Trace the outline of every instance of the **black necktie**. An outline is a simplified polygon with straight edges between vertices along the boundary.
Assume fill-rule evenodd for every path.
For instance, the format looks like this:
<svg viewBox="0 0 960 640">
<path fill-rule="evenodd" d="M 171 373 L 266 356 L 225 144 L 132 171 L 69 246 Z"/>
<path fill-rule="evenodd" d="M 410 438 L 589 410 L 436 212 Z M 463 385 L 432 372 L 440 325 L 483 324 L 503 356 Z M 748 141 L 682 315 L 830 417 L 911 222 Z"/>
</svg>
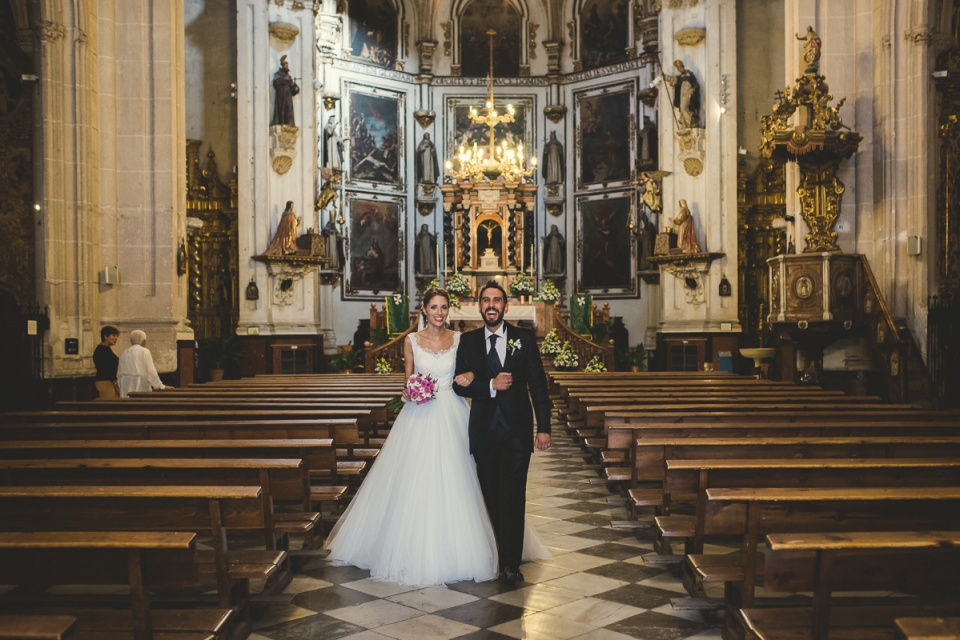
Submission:
<svg viewBox="0 0 960 640">
<path fill-rule="evenodd" d="M 491 334 L 489 338 L 490 342 L 490 348 L 487 354 L 489 364 L 495 376 L 502 371 L 502 365 L 496 347 L 496 343 L 499 337 L 497 334 Z"/>
</svg>

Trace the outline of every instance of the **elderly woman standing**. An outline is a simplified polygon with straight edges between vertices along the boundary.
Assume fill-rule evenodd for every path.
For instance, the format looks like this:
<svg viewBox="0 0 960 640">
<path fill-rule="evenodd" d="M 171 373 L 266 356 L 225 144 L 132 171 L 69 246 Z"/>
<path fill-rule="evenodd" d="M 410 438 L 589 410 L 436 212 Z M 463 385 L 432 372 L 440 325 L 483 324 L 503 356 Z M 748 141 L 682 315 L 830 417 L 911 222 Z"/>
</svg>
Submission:
<svg viewBox="0 0 960 640">
<path fill-rule="evenodd" d="M 168 385 L 164 385 L 160 380 L 150 352 L 146 347 L 146 334 L 141 330 L 133 330 L 130 335 L 131 346 L 120 355 L 117 375 L 120 388 L 120 397 L 126 398 L 130 392 L 170 389 L 175 388 Z"/>
</svg>

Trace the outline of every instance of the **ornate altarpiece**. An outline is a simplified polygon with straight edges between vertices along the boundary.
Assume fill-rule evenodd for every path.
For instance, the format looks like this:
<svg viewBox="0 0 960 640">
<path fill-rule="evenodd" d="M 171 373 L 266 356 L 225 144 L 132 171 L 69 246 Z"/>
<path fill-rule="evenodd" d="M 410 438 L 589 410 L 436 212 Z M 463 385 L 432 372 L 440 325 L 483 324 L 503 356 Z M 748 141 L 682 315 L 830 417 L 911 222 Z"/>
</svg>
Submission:
<svg viewBox="0 0 960 640">
<path fill-rule="evenodd" d="M 201 140 L 187 140 L 187 218 L 202 221 L 202 226 L 188 225 L 186 244 L 182 252 L 186 260 L 184 267 L 188 275 L 188 317 L 197 339 L 211 339 L 231 336 L 236 332 L 239 316 L 238 290 L 237 183 L 235 178 L 226 186 L 219 177 L 213 149 L 207 153 L 207 162 L 202 168 L 199 155 Z"/>
</svg>

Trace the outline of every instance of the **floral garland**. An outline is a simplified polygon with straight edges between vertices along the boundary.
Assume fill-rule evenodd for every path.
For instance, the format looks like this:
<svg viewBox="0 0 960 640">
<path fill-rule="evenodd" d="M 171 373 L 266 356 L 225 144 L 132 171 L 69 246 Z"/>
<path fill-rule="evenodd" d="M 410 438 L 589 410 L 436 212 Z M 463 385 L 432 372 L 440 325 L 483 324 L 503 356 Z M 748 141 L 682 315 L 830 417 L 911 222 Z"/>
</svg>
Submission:
<svg viewBox="0 0 960 640">
<path fill-rule="evenodd" d="M 469 280 L 461 273 L 457 272 L 451 277 L 447 283 L 447 291 L 454 296 L 465 296 L 470 295 L 472 291 Z"/>
<path fill-rule="evenodd" d="M 594 355 L 588 363 L 585 368 L 585 373 L 594 373 L 607 372 L 607 369 L 599 355 Z"/>
<path fill-rule="evenodd" d="M 510 282 L 510 291 L 512 295 L 520 296 L 521 295 L 531 295 L 534 291 L 534 282 L 525 273 L 521 272 Z"/>
<path fill-rule="evenodd" d="M 554 282 L 551 280 L 546 280 L 538 296 L 541 301 L 549 302 L 553 302 L 561 300 L 561 293 Z"/>
<path fill-rule="evenodd" d="M 571 371 L 576 369 L 579 364 L 578 356 L 571 346 L 569 341 L 565 341 L 560 352 L 554 360 L 554 366 L 559 370 L 564 370 Z"/>
<path fill-rule="evenodd" d="M 375 374 L 389 374 L 393 372 L 392 367 L 385 357 L 381 357 L 376 361 L 375 370 Z"/>
<path fill-rule="evenodd" d="M 559 335 L 556 329 L 551 329 L 546 335 L 540 347 L 540 353 L 545 356 L 558 355 L 562 350 L 562 344 L 560 340 Z"/>
</svg>

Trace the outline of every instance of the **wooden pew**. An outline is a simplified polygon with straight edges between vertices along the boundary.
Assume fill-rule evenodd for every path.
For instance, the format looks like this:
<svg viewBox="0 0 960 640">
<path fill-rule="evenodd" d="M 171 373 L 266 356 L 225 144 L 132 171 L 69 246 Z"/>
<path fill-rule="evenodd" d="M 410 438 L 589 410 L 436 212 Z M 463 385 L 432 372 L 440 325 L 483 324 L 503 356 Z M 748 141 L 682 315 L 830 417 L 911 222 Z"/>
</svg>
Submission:
<svg viewBox="0 0 960 640">
<path fill-rule="evenodd" d="M 35 487 L 0 487 L 0 530 L 9 532 L 44 531 L 78 532 L 183 531 L 212 535 L 213 553 L 198 553 L 201 576 L 215 577 L 220 607 L 234 610 L 238 626 L 249 632 L 249 579 L 268 579 L 281 568 L 287 557 L 284 551 L 260 550 L 229 551 L 227 542 L 227 530 L 262 530 L 265 526 L 260 487 L 171 486 L 115 487 L 91 486 Z"/>
<path fill-rule="evenodd" d="M 71 616 L 37 615 L 0 615 L 0 640 L 76 640 L 76 618 Z"/>
<path fill-rule="evenodd" d="M 724 555 L 689 554 L 686 559 L 694 572 L 703 582 L 725 582 L 726 629 L 734 628 L 740 608 L 753 608 L 757 575 L 763 575 L 764 559 L 757 547 L 763 536 L 778 533 L 821 533 L 887 531 L 945 531 L 960 530 L 960 487 L 909 487 L 861 488 L 708 488 L 705 529 L 708 534 L 735 536 L 742 538 L 741 552 Z"/>
<path fill-rule="evenodd" d="M 960 640 L 960 617 L 907 617 L 895 619 L 896 631 L 896 640 Z"/>
<path fill-rule="evenodd" d="M 151 587 L 194 585 L 200 583 L 195 534 L 171 532 L 151 533 L 98 532 L 65 532 L 0 533 L 0 583 L 45 588 L 52 584 L 91 584 L 128 585 L 130 589 L 130 610 L 82 609 L 77 611 L 67 603 L 65 608 L 74 618 L 79 639 L 90 637 L 132 637 L 136 640 L 152 640 L 156 634 L 168 640 L 203 640 L 212 637 L 219 639 L 226 638 L 231 614 L 230 608 L 152 609 L 149 591 Z M 0 598 L 0 608 L 24 607 L 21 599 Z M 53 617 L 52 624 L 61 628 L 65 620 Z M 0 627 L 8 619 L 0 614 Z M 42 637 L 31 633 L 20 637 Z"/>
<path fill-rule="evenodd" d="M 803 636 L 818 640 L 849 638 L 894 638 L 894 619 L 913 611 L 917 613 L 935 608 L 941 613 L 960 614 L 960 589 L 955 578 L 960 568 L 960 532 L 905 531 L 835 534 L 772 534 L 768 536 L 763 588 L 770 592 L 813 592 L 812 606 L 743 609 L 741 617 L 749 633 L 763 640 Z M 836 606 L 831 601 L 832 592 L 892 591 L 915 595 L 921 598 L 890 597 L 883 599 L 889 607 L 878 607 L 877 598 L 847 598 L 844 606 Z"/>
<path fill-rule="evenodd" d="M 160 439 L 156 440 L 58 440 L 6 441 L 0 448 L 0 459 L 77 458 L 248 458 L 297 458 L 303 461 L 303 475 L 299 484 L 282 481 L 272 485 L 273 497 L 278 500 L 294 500 L 302 503 L 304 512 L 312 512 L 314 503 L 325 501 L 338 501 L 344 498 L 347 487 L 310 485 L 310 470 L 314 465 L 323 466 L 334 465 L 332 441 L 328 439 L 283 439 L 275 440 L 245 439 L 223 440 Z M 287 516 L 281 513 L 276 516 L 281 520 Z"/>
</svg>

